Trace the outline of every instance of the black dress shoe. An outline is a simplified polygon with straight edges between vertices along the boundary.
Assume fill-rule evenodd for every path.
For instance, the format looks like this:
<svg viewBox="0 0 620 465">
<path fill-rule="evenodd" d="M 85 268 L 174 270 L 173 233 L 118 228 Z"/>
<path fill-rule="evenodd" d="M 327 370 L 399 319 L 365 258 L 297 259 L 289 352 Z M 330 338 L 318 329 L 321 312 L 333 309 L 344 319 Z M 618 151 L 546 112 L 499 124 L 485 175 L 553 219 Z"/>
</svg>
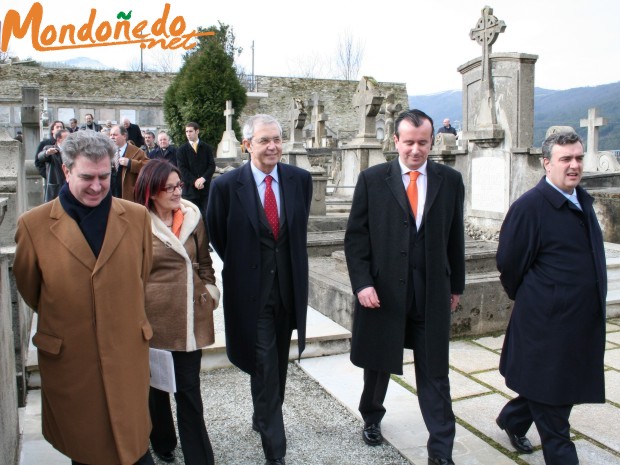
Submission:
<svg viewBox="0 0 620 465">
<path fill-rule="evenodd" d="M 529 439 L 525 436 L 520 437 L 509 430 L 503 423 L 500 419 L 501 418 L 497 416 L 496 423 L 500 429 L 505 431 L 513 447 L 519 452 L 529 454 L 533 453 L 533 447 Z"/>
<path fill-rule="evenodd" d="M 451 459 L 439 458 L 438 457 L 434 458 L 429 457 L 428 460 L 428 465 L 454 465 L 454 463 Z"/>
<path fill-rule="evenodd" d="M 171 463 L 175 461 L 175 457 L 173 453 L 173 451 L 165 452 L 158 452 L 154 451 L 155 455 L 161 460 L 168 463 Z"/>
<path fill-rule="evenodd" d="M 273 459 L 268 459 L 265 461 L 265 465 L 286 465 L 284 456 L 283 458 Z"/>
<path fill-rule="evenodd" d="M 373 446 L 377 446 L 383 444 L 383 437 L 381 431 L 380 424 L 371 424 L 371 425 L 364 427 L 362 435 L 364 442 L 368 445 Z"/>
</svg>

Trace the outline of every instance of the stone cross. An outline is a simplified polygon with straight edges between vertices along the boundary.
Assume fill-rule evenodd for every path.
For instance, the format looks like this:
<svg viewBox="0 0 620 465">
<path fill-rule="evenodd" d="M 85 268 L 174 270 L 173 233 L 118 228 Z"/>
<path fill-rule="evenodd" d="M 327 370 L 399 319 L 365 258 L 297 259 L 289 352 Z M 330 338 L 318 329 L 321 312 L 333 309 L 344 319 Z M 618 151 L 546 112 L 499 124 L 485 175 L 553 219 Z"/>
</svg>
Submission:
<svg viewBox="0 0 620 465">
<path fill-rule="evenodd" d="M 600 117 L 596 108 L 590 108 L 588 111 L 588 119 L 580 119 L 580 127 L 588 127 L 587 144 L 587 150 L 584 162 L 584 171 L 598 171 L 598 151 L 599 127 L 606 125 L 608 122 L 607 118 Z"/>
<path fill-rule="evenodd" d="M 482 71 L 481 80 L 481 101 L 480 112 L 478 116 L 478 126 L 488 126 L 496 124 L 496 120 L 494 108 L 494 94 L 491 73 L 490 56 L 492 48 L 500 33 L 504 32 L 506 28 L 504 21 L 498 20 L 493 14 L 493 10 L 490 6 L 485 6 L 482 11 L 482 16 L 478 21 L 475 27 L 470 30 L 470 38 L 482 46 L 482 60 L 481 67 Z"/>
<path fill-rule="evenodd" d="M 232 131 L 232 118 L 235 113 L 234 109 L 232 107 L 232 101 L 227 99 L 226 104 L 226 108 L 223 114 L 226 118 L 226 131 Z"/>
<path fill-rule="evenodd" d="M 382 105 L 384 97 L 379 95 L 379 91 L 376 87 L 376 81 L 370 77 L 362 77 L 358 85 L 358 88 L 353 98 L 353 105 L 358 109 L 359 121 L 359 131 L 356 138 L 365 139 L 371 139 L 376 140 L 376 117 Z"/>
</svg>

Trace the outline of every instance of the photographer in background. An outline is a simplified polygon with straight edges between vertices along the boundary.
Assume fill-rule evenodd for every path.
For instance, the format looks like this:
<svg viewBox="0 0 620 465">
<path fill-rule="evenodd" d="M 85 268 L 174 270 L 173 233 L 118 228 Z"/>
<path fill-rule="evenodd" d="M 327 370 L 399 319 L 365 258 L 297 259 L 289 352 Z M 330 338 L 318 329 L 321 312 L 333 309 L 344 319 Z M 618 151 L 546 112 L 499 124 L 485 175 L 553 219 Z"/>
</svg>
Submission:
<svg viewBox="0 0 620 465">
<path fill-rule="evenodd" d="M 38 169 L 40 174 L 46 181 L 44 202 L 47 202 L 57 197 L 61 187 L 65 184 L 66 180 L 62 168 L 62 162 L 60 146 L 70 132 L 66 129 L 61 129 L 54 133 L 54 143 L 50 145 L 46 145 L 37 155 L 35 159 L 35 165 Z"/>
</svg>

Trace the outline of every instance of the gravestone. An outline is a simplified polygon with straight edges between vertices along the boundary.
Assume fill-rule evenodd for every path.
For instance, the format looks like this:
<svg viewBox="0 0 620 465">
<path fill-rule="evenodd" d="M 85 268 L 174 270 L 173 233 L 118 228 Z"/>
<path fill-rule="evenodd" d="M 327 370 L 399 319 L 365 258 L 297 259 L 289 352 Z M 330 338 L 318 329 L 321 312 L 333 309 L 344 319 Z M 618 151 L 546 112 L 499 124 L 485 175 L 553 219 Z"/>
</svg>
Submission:
<svg viewBox="0 0 620 465">
<path fill-rule="evenodd" d="M 506 29 L 506 25 L 495 17 L 490 7 L 485 7 L 479 20 L 470 33 L 470 38 L 482 46 L 482 56 L 465 63 L 458 68 L 463 80 L 463 138 L 466 142 L 468 156 L 456 157 L 454 167 L 463 174 L 466 190 L 465 215 L 477 237 L 494 237 L 497 232 L 511 203 L 536 184 L 543 174 L 540 159 L 540 149 L 533 149 L 534 109 L 534 73 L 537 56 L 523 53 L 492 53 L 492 47 L 500 33 Z"/>
<path fill-rule="evenodd" d="M 313 130 L 312 135 L 312 147 L 319 148 L 326 146 L 326 123 L 329 119 L 328 114 L 324 112 L 324 105 L 323 101 L 319 99 L 318 93 L 314 93 L 311 101 L 308 105 L 311 113 L 312 125 Z"/>
<path fill-rule="evenodd" d="M 310 172 L 312 176 L 313 186 L 313 192 L 310 211 L 311 215 L 325 216 L 326 212 L 326 191 L 327 181 L 326 170 L 319 166 L 311 166 L 308 158 L 307 151 L 302 142 L 303 138 L 302 132 L 307 116 L 302 98 L 291 98 L 290 123 L 290 138 L 288 142 L 284 144 L 282 154 L 287 159 L 289 164 L 302 168 Z"/>
<path fill-rule="evenodd" d="M 584 171 L 590 172 L 599 171 L 599 159 L 600 157 L 598 148 L 599 136 L 599 128 L 607 124 L 608 122 L 606 118 L 600 117 L 596 108 L 590 108 L 588 111 L 588 119 L 580 119 L 580 127 L 587 127 L 588 131 L 587 138 L 586 151 L 584 159 Z"/>
<path fill-rule="evenodd" d="M 342 196 L 351 197 L 360 172 L 369 167 L 382 163 L 386 161 L 383 151 L 383 146 L 376 136 L 376 118 L 384 99 L 380 94 L 373 77 L 362 77 L 353 98 L 353 105 L 357 108 L 358 116 L 358 131 L 355 137 L 349 143 L 342 147 L 342 163 L 339 181 L 335 193 Z"/>
<path fill-rule="evenodd" d="M 233 158 L 240 160 L 242 155 L 241 146 L 232 127 L 232 119 L 235 112 L 232 106 L 232 101 L 228 100 L 226 102 L 226 108 L 223 114 L 226 119 L 226 128 L 218 145 L 216 155 L 217 158 Z"/>
</svg>

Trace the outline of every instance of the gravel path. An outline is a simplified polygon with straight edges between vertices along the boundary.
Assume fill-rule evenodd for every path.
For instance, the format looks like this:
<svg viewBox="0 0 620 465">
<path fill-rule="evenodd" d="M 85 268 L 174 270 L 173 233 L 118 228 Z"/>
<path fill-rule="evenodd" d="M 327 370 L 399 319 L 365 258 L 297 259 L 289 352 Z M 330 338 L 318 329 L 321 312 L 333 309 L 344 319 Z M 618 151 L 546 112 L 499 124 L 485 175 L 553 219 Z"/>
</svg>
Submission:
<svg viewBox="0 0 620 465">
<path fill-rule="evenodd" d="M 389 445 L 374 447 L 366 446 L 361 437 L 362 423 L 328 394 L 292 362 L 289 367 L 284 413 L 288 444 L 287 465 L 409 465 L 409 461 L 402 457 L 398 451 Z M 207 427 L 213 447 L 216 465 L 263 465 L 264 461 L 259 435 L 251 429 L 252 408 L 248 375 L 234 368 L 228 368 L 202 373 L 202 387 Z M 180 444 L 176 450 L 176 464 L 184 464 Z M 155 460 L 161 465 L 166 463 Z"/>
</svg>

